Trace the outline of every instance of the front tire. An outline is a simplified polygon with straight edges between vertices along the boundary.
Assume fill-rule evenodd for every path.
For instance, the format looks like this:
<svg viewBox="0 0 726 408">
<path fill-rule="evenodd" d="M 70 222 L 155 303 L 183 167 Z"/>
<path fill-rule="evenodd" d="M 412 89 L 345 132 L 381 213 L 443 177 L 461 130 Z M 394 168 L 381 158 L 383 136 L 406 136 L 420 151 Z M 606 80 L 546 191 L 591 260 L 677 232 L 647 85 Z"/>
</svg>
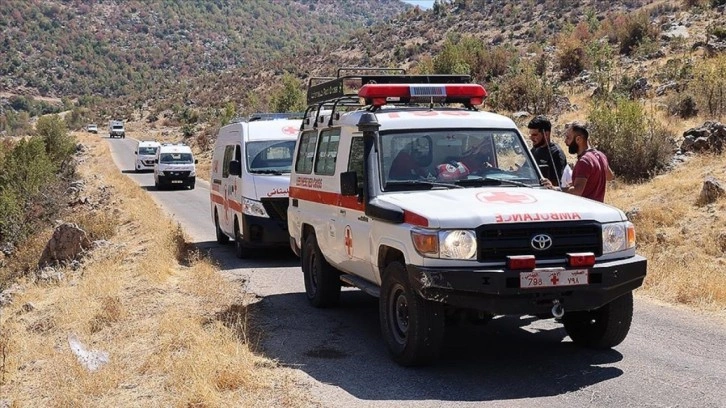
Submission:
<svg viewBox="0 0 726 408">
<path fill-rule="evenodd" d="M 214 217 L 215 225 L 216 239 L 217 243 L 221 244 L 223 245 L 228 243 L 229 242 L 229 238 L 221 229 L 219 225 L 218 216 L 216 209 L 215 210 Z"/>
<path fill-rule="evenodd" d="M 316 237 L 314 233 L 310 233 L 305 240 L 302 250 L 302 268 L 307 299 L 314 307 L 323 308 L 339 305 L 341 286 L 340 277 L 339 272 L 326 261 L 318 246 Z"/>
<path fill-rule="evenodd" d="M 627 335 L 632 321 L 633 309 L 633 294 L 630 292 L 595 310 L 591 311 L 566 312 L 562 319 L 565 330 L 575 344 L 593 349 L 608 349 L 616 346 L 623 342 Z"/>
<path fill-rule="evenodd" d="M 240 259 L 244 259 L 248 257 L 248 252 L 244 245 L 243 241 L 243 237 L 241 232 L 237 221 L 235 221 L 234 229 L 235 241 L 235 253 L 236 257 Z"/>
<path fill-rule="evenodd" d="M 423 299 L 411 287 L 405 266 L 399 262 L 393 262 L 385 268 L 379 303 L 379 318 L 383 337 L 394 360 L 399 364 L 405 366 L 413 366 L 429 364 L 438 357 L 443 339 L 445 328 L 445 322 L 443 304 Z"/>
</svg>

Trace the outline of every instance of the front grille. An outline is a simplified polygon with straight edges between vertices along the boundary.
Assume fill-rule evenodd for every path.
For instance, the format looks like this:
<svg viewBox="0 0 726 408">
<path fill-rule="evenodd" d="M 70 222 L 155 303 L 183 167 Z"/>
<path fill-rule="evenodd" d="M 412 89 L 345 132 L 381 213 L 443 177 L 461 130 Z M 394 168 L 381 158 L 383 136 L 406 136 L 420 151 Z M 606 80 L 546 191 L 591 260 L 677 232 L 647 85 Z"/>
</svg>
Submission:
<svg viewBox="0 0 726 408">
<path fill-rule="evenodd" d="M 164 171 L 164 175 L 168 177 L 188 177 L 190 173 L 190 171 Z"/>
<path fill-rule="evenodd" d="M 261 201 L 266 211 L 271 218 L 280 220 L 285 221 L 287 220 L 287 211 L 289 203 L 289 199 L 286 197 L 282 198 L 262 198 Z"/>
<path fill-rule="evenodd" d="M 596 222 L 576 222 L 538 223 L 495 225 L 483 226 L 477 229 L 478 245 L 478 261 L 483 262 L 504 262 L 509 255 L 534 255 L 539 259 L 556 258 L 563 257 L 566 253 L 583 252 L 591 252 L 598 256 L 602 254 L 602 238 L 601 225 Z M 531 244 L 532 238 L 539 234 L 545 234 L 552 238 L 552 246 L 545 250 L 534 250 Z"/>
</svg>

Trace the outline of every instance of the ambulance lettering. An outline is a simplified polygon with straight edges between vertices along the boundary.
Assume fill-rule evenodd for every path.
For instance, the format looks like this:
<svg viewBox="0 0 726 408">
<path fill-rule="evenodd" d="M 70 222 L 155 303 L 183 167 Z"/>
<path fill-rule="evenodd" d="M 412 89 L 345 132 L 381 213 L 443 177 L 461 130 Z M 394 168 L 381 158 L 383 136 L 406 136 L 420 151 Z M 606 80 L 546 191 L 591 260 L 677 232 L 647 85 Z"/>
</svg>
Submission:
<svg viewBox="0 0 726 408">
<path fill-rule="evenodd" d="M 299 187 L 303 187 L 315 189 L 322 189 L 322 178 L 318 178 L 298 176 L 296 179 L 295 186 Z"/>
<path fill-rule="evenodd" d="M 530 213 L 508 214 L 504 215 L 500 214 L 495 215 L 495 223 L 501 223 L 529 222 L 536 221 L 558 221 L 577 220 L 581 220 L 582 218 L 580 214 L 575 212 L 567 212 L 563 213 Z"/>
</svg>

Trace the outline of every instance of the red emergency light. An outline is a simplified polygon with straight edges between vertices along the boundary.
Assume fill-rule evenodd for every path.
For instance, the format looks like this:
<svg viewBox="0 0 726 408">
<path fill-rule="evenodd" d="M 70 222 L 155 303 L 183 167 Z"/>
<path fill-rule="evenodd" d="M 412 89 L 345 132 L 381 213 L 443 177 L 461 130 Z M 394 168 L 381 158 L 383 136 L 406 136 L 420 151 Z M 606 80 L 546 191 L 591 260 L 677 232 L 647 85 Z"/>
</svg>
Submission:
<svg viewBox="0 0 726 408">
<path fill-rule="evenodd" d="M 487 93 L 483 86 L 476 84 L 366 84 L 360 88 L 358 95 L 363 104 L 379 107 L 389 103 L 424 103 L 428 102 L 441 103 L 461 103 L 467 105 L 481 105 Z"/>
</svg>

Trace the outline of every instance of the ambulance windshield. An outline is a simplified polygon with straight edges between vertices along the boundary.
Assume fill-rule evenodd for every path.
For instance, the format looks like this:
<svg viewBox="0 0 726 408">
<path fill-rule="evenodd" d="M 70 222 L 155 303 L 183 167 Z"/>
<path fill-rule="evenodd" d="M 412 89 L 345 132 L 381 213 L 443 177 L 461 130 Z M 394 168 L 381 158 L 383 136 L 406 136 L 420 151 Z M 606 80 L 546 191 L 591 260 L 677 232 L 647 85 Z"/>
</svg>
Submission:
<svg viewBox="0 0 726 408">
<path fill-rule="evenodd" d="M 254 141 L 246 143 L 247 161 L 247 165 L 248 171 L 252 173 L 271 174 L 275 174 L 290 173 L 291 169 L 293 153 L 295 148 L 296 140 L 270 140 L 266 141 Z"/>
<path fill-rule="evenodd" d="M 192 153 L 161 153 L 159 161 L 160 163 L 175 164 L 189 164 L 193 163 Z"/>
<path fill-rule="evenodd" d="M 511 130 L 462 129 L 444 130 L 428 130 L 382 131 L 380 139 L 384 190 L 399 190 L 444 187 L 447 185 L 464 187 L 534 185 L 539 185 L 539 177 L 527 154 L 527 147 L 517 133 Z"/>
</svg>

